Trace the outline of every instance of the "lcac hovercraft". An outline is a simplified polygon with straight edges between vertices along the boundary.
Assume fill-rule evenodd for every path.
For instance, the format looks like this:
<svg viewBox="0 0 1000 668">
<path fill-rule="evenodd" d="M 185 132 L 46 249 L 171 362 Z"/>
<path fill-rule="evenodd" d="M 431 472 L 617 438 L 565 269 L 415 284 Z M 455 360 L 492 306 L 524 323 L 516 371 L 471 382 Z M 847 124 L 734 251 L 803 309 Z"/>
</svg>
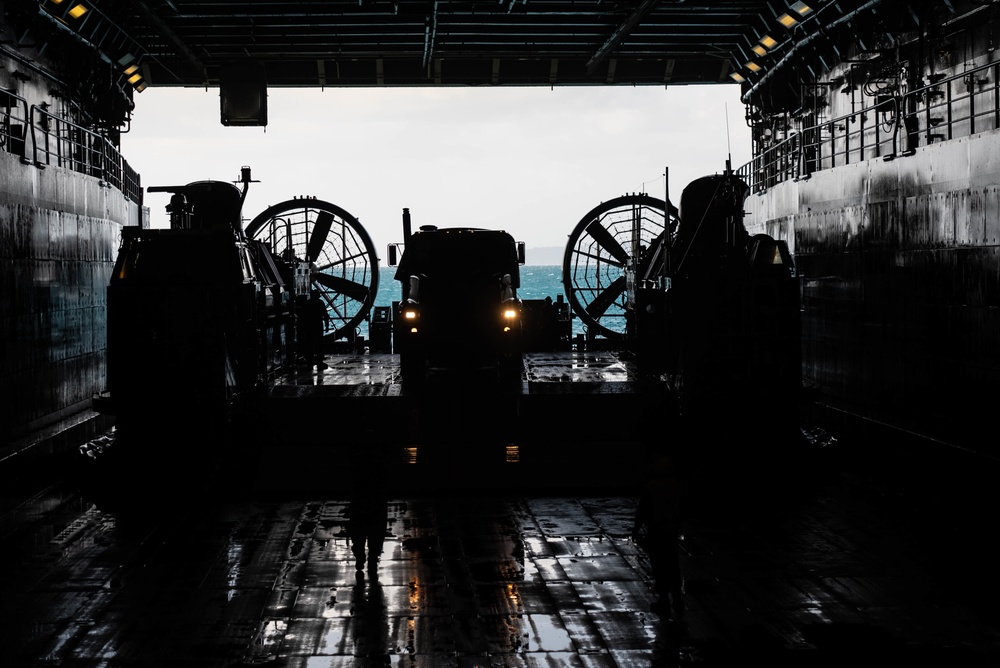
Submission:
<svg viewBox="0 0 1000 668">
<path fill-rule="evenodd" d="M 240 182 L 198 181 L 183 185 L 149 187 L 148 192 L 170 192 L 169 229 L 123 228 L 121 245 L 108 288 L 108 389 L 94 400 L 95 410 L 114 415 L 117 439 L 166 441 L 180 433 L 208 433 L 222 439 L 231 426 L 252 423 L 254 401 L 276 376 L 301 362 L 301 312 L 309 292 L 318 292 L 328 313 L 329 326 L 323 346 L 356 345 L 358 324 L 367 318 L 378 288 L 377 259 L 369 236 L 354 217 L 334 205 L 312 198 L 297 198 L 269 208 L 242 228 L 242 208 L 251 179 L 249 167 L 242 168 Z"/>
<path fill-rule="evenodd" d="M 642 375 L 667 380 L 686 406 L 732 400 L 745 403 L 748 397 L 767 397 L 776 405 L 789 405 L 801 390 L 801 368 L 798 277 L 787 243 L 764 234 L 748 235 L 742 221 L 749 188 L 727 165 L 725 172 L 696 179 L 683 190 L 679 207 L 645 194 L 626 195 L 602 203 L 584 215 L 568 239 L 563 262 L 563 283 L 574 315 L 581 319 L 587 334 L 579 336 L 575 346 L 621 348 L 633 353 Z"/>
</svg>

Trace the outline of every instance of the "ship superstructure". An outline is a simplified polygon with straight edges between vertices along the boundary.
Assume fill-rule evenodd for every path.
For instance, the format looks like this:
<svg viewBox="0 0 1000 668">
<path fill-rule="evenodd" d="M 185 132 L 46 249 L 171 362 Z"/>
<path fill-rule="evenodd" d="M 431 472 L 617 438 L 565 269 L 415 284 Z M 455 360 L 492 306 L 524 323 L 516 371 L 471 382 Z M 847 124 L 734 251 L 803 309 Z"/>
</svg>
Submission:
<svg viewBox="0 0 1000 668">
<path fill-rule="evenodd" d="M 996 456 L 977 436 L 989 427 L 994 390 L 1000 378 L 998 248 L 1000 241 L 1000 170 L 995 157 L 1000 146 L 1000 66 L 996 54 L 997 6 L 987 3 L 866 3 L 850 15 L 831 21 L 822 35 L 806 35 L 785 51 L 756 58 L 762 69 L 742 83 L 748 121 L 753 129 L 754 160 L 739 171 L 753 189 L 746 203 L 748 228 L 786 240 L 794 255 L 801 282 L 803 326 L 803 376 L 819 385 L 821 395 L 835 410 L 929 435 L 936 439 Z"/>
</svg>

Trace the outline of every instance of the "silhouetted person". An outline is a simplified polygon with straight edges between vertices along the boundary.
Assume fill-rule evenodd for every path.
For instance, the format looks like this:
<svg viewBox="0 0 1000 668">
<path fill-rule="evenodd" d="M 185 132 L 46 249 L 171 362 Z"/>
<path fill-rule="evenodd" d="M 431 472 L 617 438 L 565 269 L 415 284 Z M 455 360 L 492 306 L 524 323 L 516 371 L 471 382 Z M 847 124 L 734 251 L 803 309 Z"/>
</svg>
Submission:
<svg viewBox="0 0 1000 668">
<path fill-rule="evenodd" d="M 669 610 L 675 622 L 683 617 L 684 608 L 679 561 L 679 542 L 681 515 L 681 484 L 674 476 L 672 465 L 668 457 L 660 456 L 654 462 L 650 478 L 641 489 L 632 533 L 633 537 L 646 551 L 650 558 L 658 599 L 652 606 L 652 611 L 662 614 Z"/>
<path fill-rule="evenodd" d="M 303 356 L 308 366 L 316 366 L 322 370 L 327 366 L 323 361 L 322 340 L 329 322 L 329 315 L 325 305 L 320 297 L 318 290 L 312 289 L 304 307 L 302 317 L 301 338 L 303 345 Z"/>
<path fill-rule="evenodd" d="M 351 475 L 353 489 L 349 507 L 348 533 L 359 577 L 366 564 L 370 578 L 377 578 L 377 568 L 383 548 L 388 518 L 388 455 L 386 441 L 369 429 L 354 447 Z"/>
</svg>

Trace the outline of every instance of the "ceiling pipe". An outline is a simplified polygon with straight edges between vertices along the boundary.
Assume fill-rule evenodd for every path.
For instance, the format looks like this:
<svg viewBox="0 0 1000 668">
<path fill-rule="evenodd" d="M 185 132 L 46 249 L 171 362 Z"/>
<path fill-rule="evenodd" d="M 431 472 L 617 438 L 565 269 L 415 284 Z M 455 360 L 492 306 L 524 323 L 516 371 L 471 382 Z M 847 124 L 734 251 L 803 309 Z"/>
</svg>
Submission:
<svg viewBox="0 0 1000 668">
<path fill-rule="evenodd" d="M 659 2 L 655 0 L 643 0 L 631 15 L 621 24 L 595 53 L 588 62 L 586 66 L 586 73 L 589 75 L 607 59 L 612 51 L 623 41 L 640 22 Z"/>
<path fill-rule="evenodd" d="M 182 56 L 186 59 L 196 72 L 204 73 L 206 70 L 204 66 L 201 62 L 179 36 L 150 8 L 146 2 L 142 0 L 138 0 L 134 4 L 140 11 L 161 33 L 166 38 L 171 42 Z M 176 12 L 176 7 L 171 4 L 171 6 Z"/>
</svg>

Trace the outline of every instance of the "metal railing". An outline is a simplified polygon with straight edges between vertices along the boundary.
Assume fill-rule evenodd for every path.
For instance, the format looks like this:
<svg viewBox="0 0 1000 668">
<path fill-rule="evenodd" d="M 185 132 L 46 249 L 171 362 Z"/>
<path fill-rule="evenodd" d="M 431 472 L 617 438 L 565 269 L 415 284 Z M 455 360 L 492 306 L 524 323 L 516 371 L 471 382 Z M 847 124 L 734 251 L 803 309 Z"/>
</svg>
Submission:
<svg viewBox="0 0 1000 668">
<path fill-rule="evenodd" d="M 37 167 L 57 166 L 99 178 L 108 185 L 119 190 L 134 202 L 142 204 L 142 189 L 139 175 L 121 155 L 117 147 L 105 136 L 49 112 L 45 105 L 29 105 L 25 99 L 8 90 L 0 88 L 0 149 L 18 155 L 23 163 Z"/>
<path fill-rule="evenodd" d="M 850 113 L 822 121 L 789 133 L 762 150 L 760 142 L 752 160 L 737 170 L 739 176 L 756 192 L 762 192 L 782 182 L 807 178 L 814 172 L 881 157 L 885 161 L 909 155 L 919 146 L 1000 128 L 1000 63 L 990 63 L 954 75 L 933 77 L 932 83 L 898 95 L 881 95 L 870 98 L 870 105 Z"/>
<path fill-rule="evenodd" d="M 0 87 L 0 150 L 18 155 L 24 163 L 31 164 L 26 155 L 26 131 L 29 125 L 29 115 L 27 101 L 23 98 Z"/>
</svg>

